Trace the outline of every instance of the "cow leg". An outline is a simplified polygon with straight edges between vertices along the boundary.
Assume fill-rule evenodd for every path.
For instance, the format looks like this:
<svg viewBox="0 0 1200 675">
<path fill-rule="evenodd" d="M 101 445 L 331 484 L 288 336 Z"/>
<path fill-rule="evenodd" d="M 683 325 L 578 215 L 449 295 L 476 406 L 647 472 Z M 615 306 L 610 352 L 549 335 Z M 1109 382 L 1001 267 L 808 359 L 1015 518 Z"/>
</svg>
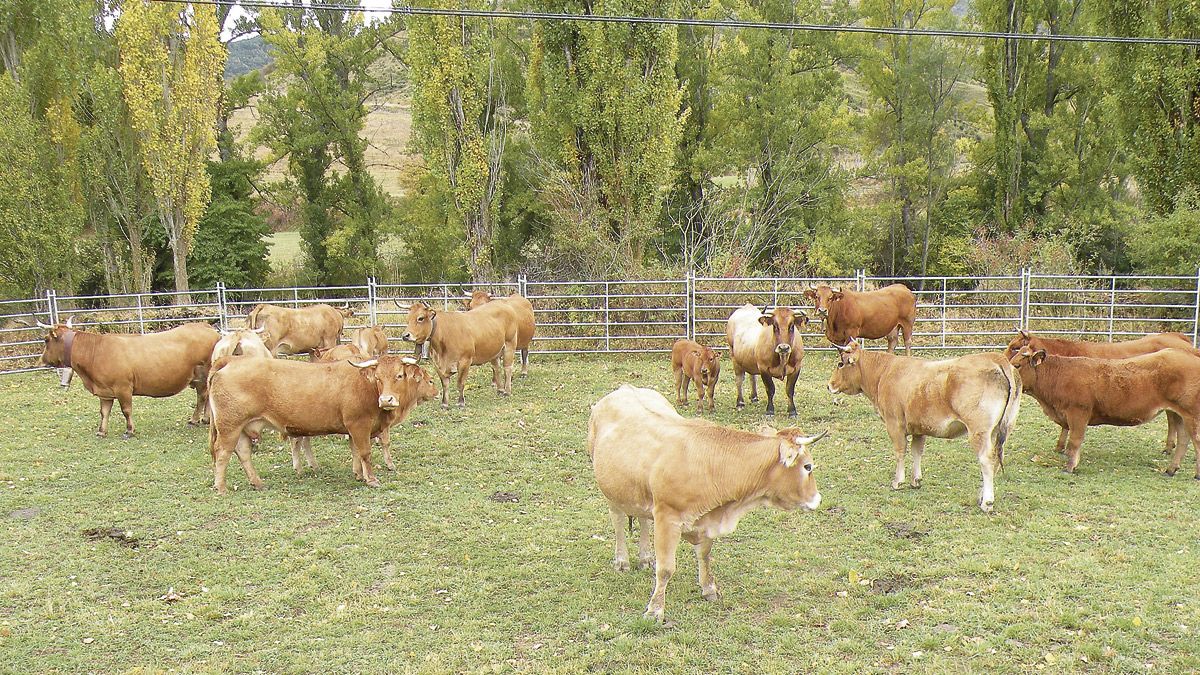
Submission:
<svg viewBox="0 0 1200 675">
<path fill-rule="evenodd" d="M 529 358 L 529 353 L 530 351 L 528 346 L 521 348 L 521 360 L 522 366 L 520 376 L 525 378 L 528 374 Z"/>
<path fill-rule="evenodd" d="M 1178 414 L 1168 409 L 1166 413 L 1168 428 L 1163 454 L 1171 456 L 1174 452 L 1180 436 L 1179 427 L 1182 421 Z M 1182 434 L 1184 440 L 1186 449 L 1187 433 Z"/>
<path fill-rule="evenodd" d="M 113 399 L 101 399 L 100 404 L 100 423 L 96 435 L 99 437 L 107 437 L 108 421 L 114 401 Z"/>
<path fill-rule="evenodd" d="M 982 474 L 982 485 L 979 497 L 979 505 L 982 511 L 988 513 L 992 512 L 995 498 L 994 493 L 994 484 L 995 460 L 993 451 L 990 431 L 986 432 L 973 434 L 971 440 L 976 450 Z"/>
<path fill-rule="evenodd" d="M 913 435 L 911 441 L 910 450 L 911 450 L 913 466 L 913 473 L 911 481 L 911 486 L 918 489 L 921 487 L 922 473 L 921 464 L 926 437 L 923 435 Z"/>
<path fill-rule="evenodd" d="M 208 369 L 202 365 L 194 367 L 194 375 L 191 385 L 196 391 L 196 402 L 192 417 L 189 423 L 194 426 L 209 425 L 208 391 L 207 382 Z"/>
<path fill-rule="evenodd" d="M 293 469 L 296 475 L 298 476 L 302 475 L 301 456 L 301 443 L 302 439 L 299 437 L 291 437 L 289 446 Z"/>
<path fill-rule="evenodd" d="M 226 475 L 227 466 L 234 447 L 238 441 L 241 433 L 236 434 L 218 433 L 214 441 L 215 445 L 212 449 L 214 464 L 213 468 L 214 476 L 214 489 L 221 495 L 227 494 Z"/>
<path fill-rule="evenodd" d="M 689 399 L 689 391 L 690 387 L 693 382 L 692 378 L 686 374 L 682 374 L 682 390 L 680 399 L 680 403 L 686 406 L 687 402 Z"/>
<path fill-rule="evenodd" d="M 235 447 L 235 451 L 246 475 L 253 489 L 257 490 L 261 490 L 265 489 L 265 484 L 257 473 L 251 461 L 251 444 L 248 437 L 244 434 L 239 434 Z"/>
<path fill-rule="evenodd" d="M 459 395 L 457 404 L 461 407 L 465 407 L 465 387 L 470 365 L 470 360 L 464 360 L 458 364 L 457 384 Z"/>
<path fill-rule="evenodd" d="M 899 325 L 891 330 L 887 335 L 886 338 L 888 346 L 887 351 L 892 354 L 894 354 L 899 342 Z"/>
<path fill-rule="evenodd" d="M 903 334 L 904 344 L 905 344 L 906 356 L 912 356 L 912 347 L 911 343 L 915 320 L 903 323 L 902 323 L 900 327 Z"/>
<path fill-rule="evenodd" d="M 772 377 L 766 374 L 760 374 L 763 383 L 767 398 L 767 404 L 765 412 L 766 416 L 770 417 L 774 416 L 775 409 L 774 402 L 775 388 Z M 753 396 L 752 401 L 757 400 Z"/>
<path fill-rule="evenodd" d="M 703 599 L 710 601 L 715 601 L 719 599 L 719 594 L 715 580 L 711 570 L 710 554 L 714 539 L 701 537 L 695 545 L 695 549 L 699 572 L 698 577 Z"/>
<path fill-rule="evenodd" d="M 504 391 L 502 382 L 501 357 L 498 357 L 490 362 L 489 361 L 493 375 L 493 384 L 496 391 L 499 395 L 503 395 Z"/>
<path fill-rule="evenodd" d="M 675 570 L 676 562 L 676 552 L 681 530 L 676 518 L 667 513 L 657 510 L 654 515 L 655 529 L 654 541 L 656 558 L 656 578 L 653 593 L 643 617 L 659 622 L 663 622 L 664 616 L 666 588 Z"/>
<path fill-rule="evenodd" d="M 610 505 L 610 517 L 614 532 L 614 546 L 615 550 L 613 564 L 616 571 L 621 572 L 626 572 L 630 570 L 630 564 L 628 555 L 625 526 L 628 521 L 628 517 L 614 507 Z"/>
<path fill-rule="evenodd" d="M 384 464 L 389 471 L 395 471 L 395 465 L 392 459 L 390 451 L 390 428 L 384 428 L 378 436 L 382 450 Z"/>
<path fill-rule="evenodd" d="M 752 403 L 756 403 L 759 399 L 757 386 L 757 382 L 753 376 L 750 379 L 751 394 L 749 400 Z"/>
<path fill-rule="evenodd" d="M 797 371 L 788 377 L 786 381 L 787 387 L 787 393 L 789 400 L 789 405 L 788 414 L 789 418 L 795 419 L 798 415 L 794 399 L 796 383 L 800 374 L 798 369 Z"/>
<path fill-rule="evenodd" d="M 646 569 L 653 569 L 655 564 L 654 553 L 651 543 L 650 529 L 652 525 L 652 519 L 643 517 L 638 519 L 639 534 L 638 545 L 638 551 L 639 567 Z"/>
<path fill-rule="evenodd" d="M 126 421 L 126 430 L 122 437 L 126 439 L 131 438 L 135 435 L 134 426 L 132 422 L 132 393 L 130 392 L 118 396 L 118 401 L 120 405 L 121 411 Z"/>
<path fill-rule="evenodd" d="M 506 345 L 503 355 L 504 377 L 504 395 L 509 396 L 512 392 L 512 387 L 513 367 L 515 355 L 515 342 Z"/>
<path fill-rule="evenodd" d="M 735 365 L 734 369 L 737 391 L 735 409 L 740 411 L 746 406 L 743 398 L 743 384 L 745 376 L 745 371 L 739 368 Z M 753 376 L 751 380 L 753 383 Z"/>
<path fill-rule="evenodd" d="M 893 442 L 896 464 L 894 478 L 891 485 L 893 490 L 898 490 L 904 482 L 905 478 L 904 456 L 907 448 L 908 440 L 905 428 L 901 425 L 889 425 L 888 432 Z"/>
<path fill-rule="evenodd" d="M 1174 476 L 1180 466 L 1188 446 L 1188 438 L 1192 431 L 1195 425 L 1195 419 L 1186 421 L 1182 418 L 1180 418 L 1175 426 L 1176 438 L 1171 460 L 1169 465 L 1165 472 L 1166 476 Z M 1198 448 L 1197 471 L 1197 475 L 1200 475 L 1200 448 Z M 1168 411 L 1168 418 L 1170 422 L 1172 416 L 1176 414 L 1172 411 Z"/>
<path fill-rule="evenodd" d="M 1060 433 L 1055 448 L 1055 453 L 1061 454 L 1065 452 L 1066 443 L 1068 435 L 1068 428 L 1064 426 L 1060 429 Z"/>
<path fill-rule="evenodd" d="M 373 468 L 371 462 L 371 437 L 369 430 L 364 432 L 351 433 L 350 440 L 352 451 L 361 465 L 362 478 L 368 487 L 380 487 L 381 484 L 374 474 Z"/>
<path fill-rule="evenodd" d="M 686 401 L 683 397 L 682 393 L 683 389 L 683 372 L 682 368 L 674 367 L 675 392 L 678 406 L 686 403 Z"/>
<path fill-rule="evenodd" d="M 715 412 L 715 389 L 716 381 L 715 377 L 710 382 L 708 389 L 708 406 L 709 412 Z"/>
<path fill-rule="evenodd" d="M 1067 456 L 1067 460 L 1064 470 L 1069 473 L 1074 472 L 1080 460 L 1080 448 L 1086 432 L 1088 419 L 1087 415 L 1081 416 L 1076 415 L 1068 419 L 1068 439 L 1066 448 Z"/>
<path fill-rule="evenodd" d="M 441 385 L 441 405 L 444 410 L 449 408 L 448 398 L 449 394 L 449 372 L 443 372 L 440 366 L 438 368 L 438 375 Z"/>
</svg>

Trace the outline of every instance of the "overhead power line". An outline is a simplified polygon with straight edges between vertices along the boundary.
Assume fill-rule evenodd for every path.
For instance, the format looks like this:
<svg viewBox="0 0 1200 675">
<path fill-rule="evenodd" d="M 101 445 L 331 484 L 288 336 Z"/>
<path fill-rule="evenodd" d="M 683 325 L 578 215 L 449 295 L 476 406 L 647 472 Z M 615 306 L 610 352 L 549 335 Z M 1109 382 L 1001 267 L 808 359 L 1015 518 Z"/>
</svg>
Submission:
<svg viewBox="0 0 1200 675">
<path fill-rule="evenodd" d="M 1200 38 L 1171 38 L 1101 35 L 1033 33 L 1019 33 L 847 25 L 759 22 L 649 16 L 576 14 L 544 12 L 431 8 L 408 6 L 374 9 L 352 4 L 323 4 L 303 8 L 318 11 L 363 11 L 410 16 L 431 16 L 544 21 L 563 21 L 708 27 L 713 28 L 782 30 L 803 32 L 848 33 L 891 36 L 910 36 L 971 39 L 1096 43 L 1200 47 Z M 152 2 L 182 4 L 187 3 L 220 6 L 239 6 L 252 9 L 298 9 L 296 5 L 260 0 L 151 0 Z"/>
</svg>

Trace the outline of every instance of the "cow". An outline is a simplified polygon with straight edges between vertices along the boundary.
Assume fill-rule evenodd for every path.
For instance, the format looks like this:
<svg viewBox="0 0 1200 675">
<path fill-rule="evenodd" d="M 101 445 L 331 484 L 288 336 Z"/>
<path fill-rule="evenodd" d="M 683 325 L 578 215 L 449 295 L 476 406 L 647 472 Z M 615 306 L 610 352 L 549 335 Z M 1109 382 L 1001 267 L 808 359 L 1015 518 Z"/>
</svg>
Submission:
<svg viewBox="0 0 1200 675">
<path fill-rule="evenodd" d="M 493 382 L 500 395 L 511 395 L 512 367 L 519 321 L 516 313 L 510 304 L 502 302 L 491 302 L 468 312 L 439 311 L 420 301 L 405 306 L 397 302 L 397 306 L 408 311 L 406 328 L 401 339 L 421 345 L 429 342 L 432 360 L 441 382 L 443 408 L 449 408 L 448 396 L 449 378 L 453 370 L 457 368 L 458 406 L 465 406 L 465 387 L 470 366 L 491 363 L 493 371 Z"/>
<path fill-rule="evenodd" d="M 894 353 L 899 341 L 898 332 L 903 334 L 906 355 L 911 356 L 911 341 L 916 314 L 916 300 L 914 295 L 905 285 L 896 283 L 875 291 L 857 292 L 824 284 L 804 290 L 804 297 L 813 301 L 817 314 L 823 318 L 825 336 L 832 344 L 844 346 L 852 339 L 874 338 L 886 338 L 888 342 L 888 352 Z"/>
<path fill-rule="evenodd" d="M 592 405 L 588 429 L 588 449 L 599 488 L 608 501 L 615 542 L 614 566 L 619 572 L 630 569 L 624 529 L 626 519 L 640 519 L 639 563 L 655 567 L 656 582 L 644 617 L 663 621 L 666 587 L 675 570 L 676 550 L 681 536 L 696 547 L 702 596 L 709 601 L 720 597 L 709 563 L 713 539 L 732 533 L 743 515 L 764 504 L 787 510 L 816 510 L 822 501 L 814 475 L 811 446 L 826 435 L 809 436 L 794 428 L 779 430 L 767 429 L 754 433 L 723 427 L 701 419 L 680 417 L 665 397 L 652 390 L 624 385 Z M 650 519 L 654 524 L 653 556 L 647 539 Z"/>
<path fill-rule="evenodd" d="M 1200 479 L 1200 360 L 1188 351 L 1171 348 L 1124 359 L 1056 356 L 1028 345 L 1020 348 L 1011 360 L 1024 382 L 1024 390 L 1037 401 L 1047 416 L 1062 428 L 1055 449 L 1066 452 L 1065 472 L 1074 472 L 1080 460 L 1080 449 L 1088 425 L 1136 426 L 1149 421 L 1163 411 L 1170 417 L 1175 415 L 1174 427 L 1181 430 L 1167 474 L 1174 476 L 1186 450 L 1188 433 L 1197 447 L 1196 478 Z"/>
<path fill-rule="evenodd" d="M 983 512 L 991 512 L 995 501 L 993 482 L 995 471 L 1003 466 L 1003 446 L 1015 423 L 1020 405 L 1021 380 L 1007 360 L 999 353 L 972 354 L 953 359 L 934 361 L 863 350 L 857 340 L 851 340 L 848 347 L 838 346 L 839 358 L 828 384 L 830 393 L 863 394 L 870 400 L 885 423 L 894 447 L 896 465 L 892 488 L 900 490 L 905 478 L 904 457 L 910 435 L 913 460 L 912 488 L 921 486 L 921 461 L 926 437 L 955 438 L 967 435 L 981 467 L 982 483 L 978 503 Z"/>
<path fill-rule="evenodd" d="M 744 374 L 751 374 L 751 402 L 757 402 L 757 387 L 753 376 L 760 375 L 768 398 L 766 415 L 774 416 L 774 378 L 786 382 L 789 404 L 788 415 L 792 418 L 798 416 L 794 400 L 795 385 L 800 373 L 803 357 L 803 341 L 798 329 L 808 323 L 808 317 L 802 312 L 794 312 L 790 308 L 778 307 L 769 312 L 759 309 L 750 303 L 732 312 L 727 322 L 726 335 L 737 386 L 736 408 L 741 411 L 745 406 L 743 395 Z"/>
<path fill-rule="evenodd" d="M 228 331 L 221 331 L 220 338 L 214 346 L 210 360 L 213 371 L 217 370 L 231 357 L 244 355 L 260 358 L 273 358 L 272 353 L 266 346 L 261 337 L 264 328 L 255 330 L 247 329 L 240 329 Z"/>
<path fill-rule="evenodd" d="M 385 330 L 379 326 L 368 326 L 356 329 L 351 335 L 351 344 L 358 348 L 360 352 L 371 358 L 386 355 L 388 351 L 389 341 Z"/>
<path fill-rule="evenodd" d="M 355 478 L 374 488 L 380 485 L 371 465 L 371 438 L 405 419 L 416 405 L 437 395 L 436 387 L 427 373 L 410 359 L 385 356 L 360 362 L 308 363 L 295 361 L 234 358 L 212 377 L 211 394 L 213 417 L 209 439 L 214 465 L 214 486 L 219 495 L 227 492 L 225 473 L 231 455 L 236 454 L 253 489 L 266 487 L 251 463 L 250 437 L 268 425 L 293 438 L 293 468 L 299 473 L 298 438 L 331 434 L 349 434 Z"/>
<path fill-rule="evenodd" d="M 318 304 L 296 309 L 264 304 L 259 304 L 252 309 L 247 318 L 247 326 L 251 329 L 265 328 L 263 340 L 274 355 L 309 353 L 315 348 L 329 349 L 337 345 L 344 325 L 344 319 L 354 314 L 348 307 L 336 308 L 326 304 Z"/>
<path fill-rule="evenodd" d="M 316 349 L 312 353 L 314 361 L 323 362 L 350 361 L 365 361 L 373 357 L 365 352 L 355 343 L 339 345 L 327 350 Z M 307 437 L 302 437 L 293 441 L 292 451 L 294 468 L 299 476 L 300 470 L 298 456 L 302 452 L 309 467 L 315 469 L 316 461 L 311 448 L 311 439 Z M 390 428 L 381 431 L 375 438 L 380 441 L 384 465 L 389 470 L 396 470 L 390 451 Z"/>
<path fill-rule="evenodd" d="M 100 398 L 100 421 L 97 436 L 107 437 L 109 417 L 114 400 L 118 401 L 126 422 L 125 439 L 136 435 L 132 419 L 132 397 L 136 395 L 160 398 L 176 395 L 189 385 L 196 389 L 197 398 L 190 424 L 203 425 L 207 416 L 207 376 L 213 349 L 221 335 L 205 323 L 190 323 L 165 331 L 141 335 L 99 334 L 76 330 L 69 318 L 66 324 L 50 325 L 38 322 L 38 326 L 48 331 L 41 360 L 47 366 L 70 369 L 79 375 L 87 391 Z"/>
<path fill-rule="evenodd" d="M 1043 350 L 1049 355 L 1064 356 L 1082 356 L 1094 358 L 1121 359 L 1150 353 L 1169 348 L 1178 348 L 1200 355 L 1200 351 L 1194 351 L 1190 338 L 1180 333 L 1156 333 L 1132 340 L 1113 342 L 1099 342 L 1077 341 L 1040 336 L 1020 329 L 1006 348 L 1005 355 L 1011 361 L 1022 348 L 1027 346 L 1034 351 Z M 1187 432 L 1180 434 L 1176 423 L 1178 418 L 1173 414 L 1167 413 L 1168 430 L 1163 453 L 1168 454 L 1173 452 L 1178 442 L 1187 443 Z M 1062 448 L 1065 443 L 1061 442 L 1057 445 Z"/>
<path fill-rule="evenodd" d="M 364 361 L 373 357 L 363 351 L 358 345 L 351 343 L 346 344 L 340 344 L 334 347 L 326 349 L 317 348 L 311 351 L 312 360 L 316 362 L 331 362 L 351 360 Z"/>
<path fill-rule="evenodd" d="M 713 412 L 715 408 L 714 393 L 720 370 L 719 356 L 712 348 L 687 339 L 680 339 L 675 342 L 672 350 L 671 361 L 675 379 L 675 388 L 678 405 L 686 405 L 687 401 L 689 383 L 695 383 L 698 398 L 696 410 L 701 412 L 707 394 L 709 412 Z"/>
<path fill-rule="evenodd" d="M 518 322 L 518 329 L 516 347 L 521 352 L 521 361 L 522 367 L 520 375 L 523 377 L 528 375 L 529 355 L 529 348 L 536 330 L 536 322 L 532 305 L 529 300 L 516 293 L 514 293 L 507 297 L 498 300 L 509 303 L 517 312 Z M 494 299 L 488 291 L 476 290 L 469 297 L 467 304 L 467 310 L 475 309 L 486 304 Z"/>
</svg>

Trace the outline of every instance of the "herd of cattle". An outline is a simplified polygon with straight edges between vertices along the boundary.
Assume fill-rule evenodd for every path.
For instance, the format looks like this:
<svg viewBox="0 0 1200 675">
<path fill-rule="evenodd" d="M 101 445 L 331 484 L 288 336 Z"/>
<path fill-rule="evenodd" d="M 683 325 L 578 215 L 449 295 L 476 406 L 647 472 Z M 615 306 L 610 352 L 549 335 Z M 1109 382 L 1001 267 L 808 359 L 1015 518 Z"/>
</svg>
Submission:
<svg viewBox="0 0 1200 675">
<path fill-rule="evenodd" d="M 316 304 L 299 310 L 260 304 L 248 314 L 246 328 L 222 333 L 200 322 L 146 335 L 100 334 L 76 330 L 71 323 L 47 325 L 42 363 L 62 369 L 64 387 L 74 373 L 101 402 L 98 435 L 106 436 L 112 403 L 118 401 L 126 422 L 125 437 L 133 435 L 132 396 L 166 397 L 193 386 L 198 394 L 190 424 L 208 423 L 215 489 L 224 495 L 227 462 L 236 455 L 254 489 L 264 487 L 251 462 L 251 449 L 268 427 L 290 440 L 294 471 L 317 467 L 310 443 L 312 435 L 348 435 L 355 478 L 378 487 L 371 459 L 372 439 L 381 442 L 384 464 L 392 470 L 389 429 L 405 420 L 414 407 L 439 395 L 447 408 L 451 375 L 457 375 L 458 405 L 463 406 L 469 368 L 490 363 L 497 393 L 511 394 L 513 362 L 519 351 L 524 375 L 536 326 L 532 304 L 518 294 L 499 299 L 477 290 L 462 311 L 441 311 L 421 301 L 398 306 L 408 314 L 401 338 L 416 345 L 412 358 L 389 355 L 387 334 L 379 326 L 356 329 L 347 344 L 340 344 L 348 309 Z M 1173 454 L 1166 475 L 1176 474 L 1190 441 L 1196 446 L 1196 477 L 1200 480 L 1200 353 L 1182 333 L 1164 333 L 1118 343 L 1074 342 L 1019 332 L 1003 353 L 981 353 L 934 361 L 894 354 L 901 336 L 909 355 L 917 302 L 909 288 L 898 283 L 876 291 L 856 292 L 823 285 L 805 291 L 839 355 L 827 387 L 831 394 L 865 395 L 882 418 L 895 452 L 894 490 L 905 484 L 905 453 L 912 452 L 911 486 L 919 488 L 925 437 L 968 438 L 983 475 L 977 504 L 987 513 L 994 507 L 994 474 L 1003 464 L 1003 448 L 1017 418 L 1022 390 L 1036 400 L 1048 417 L 1062 428 L 1055 450 L 1066 453 L 1065 471 L 1075 471 L 1087 426 L 1143 424 L 1165 411 L 1168 421 L 1167 450 Z M 813 473 L 812 446 L 826 434 L 806 435 L 796 428 L 743 431 L 684 416 L 659 392 L 624 385 L 592 406 L 587 442 L 597 482 L 609 505 L 615 537 L 615 568 L 629 570 L 624 525 L 636 517 L 641 524 L 638 563 L 656 568 L 656 584 L 645 615 L 662 621 L 666 587 L 675 567 L 675 552 L 681 536 L 696 547 L 703 597 L 717 597 L 708 558 L 714 538 L 733 532 L 741 516 L 760 505 L 815 510 L 821 501 Z M 774 415 L 775 380 L 786 385 L 789 417 L 796 418 L 795 388 L 805 354 L 800 329 L 810 321 L 803 311 L 778 306 L 768 311 L 747 303 L 727 318 L 726 339 L 737 387 L 736 408 L 744 408 L 744 376 L 750 374 L 750 403 L 758 401 L 757 380 L 765 388 L 767 416 Z M 679 339 L 671 353 L 677 405 L 687 405 L 689 385 L 697 388 L 697 410 L 712 410 L 722 359 L 711 347 Z M 861 339 L 887 339 L 887 352 L 864 350 Z M 417 363 L 426 350 L 441 386 Z M 308 353 L 310 362 L 275 357 Z M 647 535 L 653 521 L 653 551 Z"/>
</svg>

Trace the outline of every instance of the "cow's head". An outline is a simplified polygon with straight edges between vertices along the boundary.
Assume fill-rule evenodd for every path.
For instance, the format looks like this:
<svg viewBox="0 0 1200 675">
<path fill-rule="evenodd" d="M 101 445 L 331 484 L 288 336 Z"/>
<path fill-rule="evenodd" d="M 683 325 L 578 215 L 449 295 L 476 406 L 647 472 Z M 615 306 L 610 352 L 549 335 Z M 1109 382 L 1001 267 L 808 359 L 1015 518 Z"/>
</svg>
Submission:
<svg viewBox="0 0 1200 675">
<path fill-rule="evenodd" d="M 694 353 L 694 358 L 698 359 L 701 379 L 701 385 L 706 386 L 719 377 L 720 365 L 719 354 L 709 346 L 703 346 L 701 350 Z"/>
<path fill-rule="evenodd" d="M 796 312 L 786 307 L 777 307 L 770 312 L 764 312 L 759 318 L 759 323 L 771 329 L 774 340 L 774 351 L 780 359 L 784 359 L 791 354 L 796 336 L 796 329 L 808 323 L 808 317 L 802 312 Z"/>
<path fill-rule="evenodd" d="M 830 307 L 832 303 L 841 300 L 844 296 L 839 287 L 832 287 L 826 284 L 821 284 L 817 286 L 807 289 L 803 293 L 804 297 L 808 299 L 814 303 L 814 307 L 818 315 L 822 318 L 827 317 Z"/>
<path fill-rule="evenodd" d="M 401 338 L 406 341 L 422 344 L 428 340 L 433 330 L 434 320 L 438 311 L 419 301 L 406 306 L 397 302 L 397 306 L 407 310 L 406 329 Z"/>
<path fill-rule="evenodd" d="M 382 356 L 376 359 L 361 361 L 350 360 L 349 363 L 359 369 L 361 375 L 375 386 L 379 408 L 386 411 L 391 411 L 410 404 L 414 405 L 434 398 L 439 392 L 431 376 L 412 359 L 393 356 Z"/>
<path fill-rule="evenodd" d="M 1032 346 L 1035 350 L 1038 346 L 1036 343 L 1037 339 L 1029 332 L 1025 330 L 1019 330 L 1017 335 L 1008 345 L 1005 351 L 1005 357 L 1011 361 L 1023 347 Z"/>
<path fill-rule="evenodd" d="M 74 371 L 71 367 L 71 346 L 74 339 L 73 317 L 69 317 L 65 324 L 52 325 L 36 322 L 37 326 L 48 331 L 44 339 L 44 348 L 41 357 L 42 364 L 59 369 L 60 385 L 64 388 L 68 388 L 73 378 Z"/>
<path fill-rule="evenodd" d="M 489 292 L 481 290 L 474 290 L 467 298 L 466 307 L 468 310 L 477 308 L 493 300 L 493 298 Z"/>
<path fill-rule="evenodd" d="M 1047 355 L 1044 349 L 1040 349 L 1029 346 L 1022 346 L 1010 360 L 1011 364 L 1020 371 L 1023 379 L 1027 378 L 1027 373 L 1032 374 L 1033 371 L 1045 361 Z"/>
<path fill-rule="evenodd" d="M 859 362 L 861 355 L 861 345 L 857 340 L 851 339 L 847 346 L 833 345 L 839 351 L 839 359 L 835 366 L 827 387 L 831 393 L 859 394 L 862 390 L 862 374 Z"/>
<path fill-rule="evenodd" d="M 773 506 L 786 510 L 792 510 L 799 507 L 813 511 L 819 507 L 821 500 L 814 475 L 815 467 L 811 452 L 811 446 L 827 435 L 827 431 L 815 436 L 804 435 L 799 428 L 790 428 L 777 431 L 768 427 L 759 432 L 766 436 L 773 437 L 778 441 L 779 465 L 773 475 L 772 482 L 767 495 Z"/>
</svg>

